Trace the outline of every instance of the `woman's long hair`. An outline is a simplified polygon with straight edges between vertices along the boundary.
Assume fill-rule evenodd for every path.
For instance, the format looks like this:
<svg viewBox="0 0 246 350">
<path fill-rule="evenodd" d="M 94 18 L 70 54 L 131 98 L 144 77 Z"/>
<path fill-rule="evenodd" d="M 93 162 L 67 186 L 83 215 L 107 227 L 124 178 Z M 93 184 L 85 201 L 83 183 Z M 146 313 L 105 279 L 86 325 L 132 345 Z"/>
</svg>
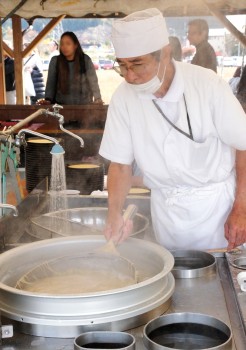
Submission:
<svg viewBox="0 0 246 350">
<path fill-rule="evenodd" d="M 237 90 L 237 94 L 239 95 L 241 94 L 245 96 L 246 94 L 246 65 L 245 65 L 241 72 L 241 77 L 238 84 Z"/>
<path fill-rule="evenodd" d="M 62 34 L 61 39 L 61 41 L 64 36 L 66 36 L 70 37 L 73 42 L 77 45 L 77 48 L 75 52 L 74 61 L 74 76 L 75 82 L 79 85 L 81 81 L 80 79 L 82 74 L 86 72 L 85 66 L 84 53 L 82 49 L 78 39 L 76 35 L 72 32 L 67 31 Z M 63 54 L 60 48 L 60 54 L 57 59 L 57 72 L 58 76 L 57 83 L 57 88 L 64 94 L 68 94 L 69 92 L 69 88 L 68 84 L 69 80 L 69 66 L 68 62 L 66 58 Z"/>
</svg>

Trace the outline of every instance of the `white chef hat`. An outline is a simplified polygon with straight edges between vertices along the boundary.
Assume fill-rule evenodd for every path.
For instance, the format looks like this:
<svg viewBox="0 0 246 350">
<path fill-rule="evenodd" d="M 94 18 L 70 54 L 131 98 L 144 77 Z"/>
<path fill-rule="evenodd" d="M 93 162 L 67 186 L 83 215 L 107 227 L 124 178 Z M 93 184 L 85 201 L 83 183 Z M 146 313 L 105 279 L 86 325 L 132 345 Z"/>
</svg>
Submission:
<svg viewBox="0 0 246 350">
<path fill-rule="evenodd" d="M 163 47 L 169 44 L 169 35 L 166 26 L 165 20 L 161 12 L 156 8 L 151 8 L 136 12 L 135 12 L 121 19 L 116 20 L 113 24 L 111 37 L 115 52 L 117 58 L 125 58 L 141 56 L 147 54 L 160 50 Z"/>
</svg>

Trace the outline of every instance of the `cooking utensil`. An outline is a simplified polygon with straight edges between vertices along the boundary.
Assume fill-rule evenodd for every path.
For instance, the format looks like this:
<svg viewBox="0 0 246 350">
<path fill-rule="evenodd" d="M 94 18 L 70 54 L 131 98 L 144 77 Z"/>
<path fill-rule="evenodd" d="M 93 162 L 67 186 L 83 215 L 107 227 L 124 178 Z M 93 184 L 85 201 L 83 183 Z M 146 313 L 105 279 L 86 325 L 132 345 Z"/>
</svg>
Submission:
<svg viewBox="0 0 246 350">
<path fill-rule="evenodd" d="M 126 350 L 135 350 L 135 338 L 131 334 L 123 332 L 117 332 L 95 331 L 91 332 L 87 332 L 80 335 L 74 340 L 74 350 L 78 350 L 97 349 L 101 350 L 105 349 Z"/>
<path fill-rule="evenodd" d="M 58 258 L 63 254 L 74 256 L 93 250 L 105 244 L 105 240 L 102 235 L 98 236 L 89 235 L 87 236 L 74 236 L 43 240 L 21 246 L 0 254 L 0 304 L 1 314 L 10 319 L 16 320 L 22 332 L 39 336 L 63 338 L 72 338 L 86 331 L 102 329 L 109 331 L 121 331 L 137 327 L 152 319 L 153 315 L 157 316 L 162 314 L 170 307 L 171 297 L 174 291 L 174 278 L 170 272 L 173 266 L 174 259 L 170 252 L 156 243 L 139 239 L 129 238 L 117 247 L 123 257 L 133 262 L 136 269 L 140 273 L 139 282 L 133 285 L 115 290 L 108 290 L 103 292 L 72 295 L 62 295 L 56 294 L 48 295 L 15 289 L 16 282 L 30 269 L 52 259 Z"/>
<path fill-rule="evenodd" d="M 119 238 L 117 242 L 116 243 L 112 237 L 105 245 L 98 249 L 98 252 L 109 252 L 114 254 L 119 255 L 118 251 L 116 249 L 115 245 L 117 245 L 120 240 L 122 235 L 123 227 L 122 227 L 119 234 Z M 123 226 L 125 222 L 129 220 L 132 220 L 136 214 L 138 209 L 136 205 L 130 204 L 128 206 L 123 214 L 123 222 L 124 220 Z"/>
<path fill-rule="evenodd" d="M 106 244 L 92 251 L 75 256 L 67 255 L 47 261 L 37 266 L 29 271 L 19 279 L 16 285 L 17 289 L 48 294 L 79 294 L 89 292 L 95 292 L 119 288 L 137 283 L 137 274 L 133 263 L 127 259 L 121 256 L 115 247 L 113 240 L 109 240 Z M 137 207 L 133 205 L 129 205 L 124 214 L 124 221 L 128 220 L 136 214 Z"/>
<path fill-rule="evenodd" d="M 106 207 L 84 207 L 82 208 L 74 208 L 48 213 L 31 218 L 31 223 L 27 226 L 26 231 L 32 236 L 39 239 L 54 238 L 63 236 L 86 235 L 90 234 L 97 235 L 102 235 L 104 227 L 105 227 L 108 210 Z M 149 220 L 144 216 L 138 213 L 137 213 L 133 219 L 133 228 L 131 236 L 137 236 L 139 237 L 144 235 L 146 230 L 149 225 Z"/>
<path fill-rule="evenodd" d="M 173 254 L 175 262 L 172 272 L 175 278 L 195 278 L 200 277 L 214 273 L 216 270 L 216 261 L 213 255 L 206 252 L 195 250 L 176 250 L 171 252 Z"/>
<path fill-rule="evenodd" d="M 156 350 L 185 349 L 193 350 L 202 349 L 206 350 L 210 349 L 217 350 L 227 350 L 232 348 L 232 333 L 229 327 L 225 323 L 218 319 L 204 314 L 183 312 L 185 313 L 175 313 L 161 316 L 149 322 L 144 328 L 144 332 L 143 339 L 146 349 Z"/>
</svg>

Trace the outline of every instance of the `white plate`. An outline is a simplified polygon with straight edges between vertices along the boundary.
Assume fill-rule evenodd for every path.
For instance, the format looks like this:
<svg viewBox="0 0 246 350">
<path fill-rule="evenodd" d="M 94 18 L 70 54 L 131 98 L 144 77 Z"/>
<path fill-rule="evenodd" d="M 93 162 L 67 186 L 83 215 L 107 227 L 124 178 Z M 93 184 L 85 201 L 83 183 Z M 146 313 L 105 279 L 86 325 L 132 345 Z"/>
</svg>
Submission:
<svg viewBox="0 0 246 350">
<path fill-rule="evenodd" d="M 80 191 L 78 190 L 71 190 L 67 189 L 67 190 L 60 191 L 61 194 L 70 195 L 76 195 L 80 194 Z"/>
</svg>

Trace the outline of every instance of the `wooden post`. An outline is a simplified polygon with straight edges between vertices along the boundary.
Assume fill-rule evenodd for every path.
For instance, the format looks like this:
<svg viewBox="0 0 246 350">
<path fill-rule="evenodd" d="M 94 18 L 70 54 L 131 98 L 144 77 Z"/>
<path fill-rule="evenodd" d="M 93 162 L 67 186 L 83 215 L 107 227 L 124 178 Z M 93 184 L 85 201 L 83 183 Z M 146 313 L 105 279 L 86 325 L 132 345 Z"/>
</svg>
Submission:
<svg viewBox="0 0 246 350">
<path fill-rule="evenodd" d="M 15 66 L 16 88 L 16 103 L 19 104 L 24 104 L 24 97 L 23 78 L 23 71 L 22 50 L 22 36 L 21 23 L 21 19 L 18 15 L 14 15 L 12 19 L 13 32 L 14 54 Z"/>
<path fill-rule="evenodd" d="M 5 104 L 6 99 L 5 80 L 5 75 L 4 60 L 3 53 L 2 36 L 2 28 L 0 25 L 0 87 L 1 85 L 2 89 L 0 89 L 0 104 Z"/>
</svg>

